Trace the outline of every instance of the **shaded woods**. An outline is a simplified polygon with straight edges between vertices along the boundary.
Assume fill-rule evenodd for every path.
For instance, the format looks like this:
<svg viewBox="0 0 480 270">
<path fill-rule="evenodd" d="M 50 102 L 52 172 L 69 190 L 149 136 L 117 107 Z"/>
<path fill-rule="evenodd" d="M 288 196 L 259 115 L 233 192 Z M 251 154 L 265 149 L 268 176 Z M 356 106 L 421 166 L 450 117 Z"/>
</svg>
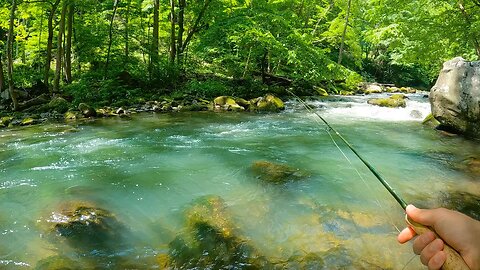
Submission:
<svg viewBox="0 0 480 270">
<path fill-rule="evenodd" d="M 77 102 L 110 102 L 142 96 L 171 94 L 177 92 L 198 96 L 265 94 L 274 87 L 292 87 L 310 91 L 315 86 L 323 88 L 329 92 L 352 91 L 360 81 L 374 81 L 402 86 L 430 87 L 443 61 L 457 55 L 472 60 L 480 57 L 480 5 L 477 0 L 443 1 L 439 4 L 425 1 L 291 0 L 266 1 L 182 0 L 161 1 L 157 0 L 41 0 L 37 1 L 11 0 L 0 3 L 0 89 L 3 99 L 4 108 L 21 109 L 20 99 L 32 98 L 41 94 L 63 96 Z"/>
</svg>

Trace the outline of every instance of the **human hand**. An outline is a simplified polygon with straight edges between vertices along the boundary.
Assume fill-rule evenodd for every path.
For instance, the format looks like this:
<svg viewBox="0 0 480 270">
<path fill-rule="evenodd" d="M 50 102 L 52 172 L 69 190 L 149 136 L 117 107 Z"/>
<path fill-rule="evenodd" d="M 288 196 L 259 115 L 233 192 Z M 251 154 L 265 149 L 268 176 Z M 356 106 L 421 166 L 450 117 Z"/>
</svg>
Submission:
<svg viewBox="0 0 480 270">
<path fill-rule="evenodd" d="M 429 210 L 417 208 L 410 204 L 406 209 L 407 215 L 414 221 L 432 228 L 442 239 L 436 238 L 433 232 L 428 232 L 421 235 L 416 238 L 413 243 L 413 250 L 415 254 L 420 255 L 421 262 L 430 269 L 440 269 L 446 260 L 447 254 L 443 251 L 444 247 L 444 241 L 459 253 L 470 269 L 476 270 L 480 270 L 480 222 L 473 219 L 461 213 L 443 208 Z M 404 243 L 412 239 L 416 234 L 412 228 L 405 228 L 398 236 L 398 242 Z"/>
</svg>

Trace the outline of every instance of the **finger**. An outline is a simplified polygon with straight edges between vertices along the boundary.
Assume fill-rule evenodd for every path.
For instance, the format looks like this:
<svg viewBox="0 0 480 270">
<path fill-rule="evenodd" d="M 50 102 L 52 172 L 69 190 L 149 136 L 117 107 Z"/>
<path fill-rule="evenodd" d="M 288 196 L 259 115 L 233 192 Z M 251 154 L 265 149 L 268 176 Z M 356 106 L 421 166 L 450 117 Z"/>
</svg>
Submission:
<svg viewBox="0 0 480 270">
<path fill-rule="evenodd" d="M 443 241 L 440 239 L 436 239 L 429 244 L 421 251 L 420 256 L 421 261 L 424 265 L 428 266 L 431 259 L 439 252 L 443 250 Z"/>
<path fill-rule="evenodd" d="M 438 252 L 429 260 L 428 265 L 428 269 L 431 270 L 436 270 L 441 269 L 441 268 L 445 262 L 447 257 L 446 253 L 443 251 L 439 251 L 441 252 Z"/>
<path fill-rule="evenodd" d="M 420 254 L 424 248 L 425 249 L 427 246 L 428 245 L 435 240 L 435 235 L 430 231 L 427 232 L 417 237 L 414 241 L 413 246 L 413 250 L 415 254 L 420 255 Z"/>
<path fill-rule="evenodd" d="M 435 210 L 422 209 L 416 208 L 416 207 L 412 205 L 408 205 L 406 208 L 406 212 L 409 217 L 415 221 L 421 224 L 428 226 L 432 226 L 435 220 L 434 212 Z"/>
<path fill-rule="evenodd" d="M 402 244 L 412 239 L 416 234 L 414 230 L 409 227 L 408 227 L 404 229 L 403 229 L 397 237 L 398 242 Z"/>
</svg>

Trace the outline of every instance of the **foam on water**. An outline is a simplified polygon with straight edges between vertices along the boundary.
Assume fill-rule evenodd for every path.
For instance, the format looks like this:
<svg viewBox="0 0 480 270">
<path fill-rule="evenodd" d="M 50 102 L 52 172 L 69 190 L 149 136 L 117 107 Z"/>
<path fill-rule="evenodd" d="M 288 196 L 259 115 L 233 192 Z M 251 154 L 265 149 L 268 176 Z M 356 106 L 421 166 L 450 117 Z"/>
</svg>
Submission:
<svg viewBox="0 0 480 270">
<path fill-rule="evenodd" d="M 390 108 L 371 105 L 367 103 L 368 99 L 375 98 L 383 98 L 388 96 L 385 94 L 377 95 L 359 96 L 334 96 L 327 99 L 312 101 L 308 101 L 307 103 L 314 108 L 321 115 L 328 119 L 339 119 L 353 121 L 380 121 L 389 122 L 412 121 L 420 122 L 421 121 L 430 114 L 431 110 L 428 99 L 424 98 L 423 94 L 413 94 L 407 95 L 406 106 L 405 108 Z"/>
</svg>

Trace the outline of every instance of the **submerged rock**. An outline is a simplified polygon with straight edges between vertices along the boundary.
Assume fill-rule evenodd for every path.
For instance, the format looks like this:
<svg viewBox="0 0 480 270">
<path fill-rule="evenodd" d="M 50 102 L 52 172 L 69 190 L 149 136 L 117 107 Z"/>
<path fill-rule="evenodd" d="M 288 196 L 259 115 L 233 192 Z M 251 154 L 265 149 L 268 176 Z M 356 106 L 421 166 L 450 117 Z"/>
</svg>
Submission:
<svg viewBox="0 0 480 270">
<path fill-rule="evenodd" d="M 75 261 L 67 257 L 61 256 L 51 256 L 37 262 L 37 263 L 34 269 L 37 270 L 78 270 L 85 269 L 87 268 L 81 266 L 78 261 Z"/>
<path fill-rule="evenodd" d="M 309 176 L 307 173 L 303 172 L 298 169 L 291 167 L 285 164 L 280 164 L 274 163 L 267 161 L 256 161 L 252 164 L 251 169 L 252 171 L 257 177 L 266 182 L 277 184 L 281 184 L 290 181 L 303 179 Z"/>
<path fill-rule="evenodd" d="M 384 107 L 396 108 L 401 107 L 406 107 L 406 103 L 405 99 L 406 97 L 402 94 L 395 94 L 387 98 L 381 98 L 369 99 L 367 103 L 373 105 Z"/>
<path fill-rule="evenodd" d="M 434 87 L 430 91 L 430 100 L 433 115 L 444 126 L 453 131 L 472 137 L 480 138 L 480 79 L 480 61 L 474 62 L 469 62 L 460 57 L 455 58 L 455 59 L 445 62 Z"/>
<path fill-rule="evenodd" d="M 265 258 L 259 254 L 257 250 L 248 243 L 248 239 L 242 237 L 238 229 L 234 226 L 230 216 L 227 212 L 225 203 L 222 198 L 215 196 L 208 196 L 201 198 L 185 211 L 186 225 L 186 230 L 184 234 L 178 236 L 169 244 L 170 250 L 168 256 L 164 255 L 158 257 L 158 264 L 165 269 L 171 268 L 176 269 L 188 269 L 192 268 L 201 269 L 260 269 L 271 268 L 271 263 Z"/>
<path fill-rule="evenodd" d="M 67 206 L 59 212 L 53 212 L 47 221 L 52 226 L 50 230 L 67 241 L 73 247 L 81 250 L 102 249 L 109 249 L 113 247 L 118 247 L 122 239 L 121 234 L 124 233 L 123 227 L 113 215 L 106 210 L 83 203 L 74 203 Z"/>
<path fill-rule="evenodd" d="M 463 213 L 477 220 L 480 220 L 480 197 L 474 194 L 466 192 L 455 192 L 451 193 L 444 193 L 440 198 L 440 205 L 446 208 L 455 210 Z"/>
<path fill-rule="evenodd" d="M 468 172 L 475 175 L 480 176 L 480 159 L 475 157 L 469 157 L 463 162 Z"/>
</svg>

